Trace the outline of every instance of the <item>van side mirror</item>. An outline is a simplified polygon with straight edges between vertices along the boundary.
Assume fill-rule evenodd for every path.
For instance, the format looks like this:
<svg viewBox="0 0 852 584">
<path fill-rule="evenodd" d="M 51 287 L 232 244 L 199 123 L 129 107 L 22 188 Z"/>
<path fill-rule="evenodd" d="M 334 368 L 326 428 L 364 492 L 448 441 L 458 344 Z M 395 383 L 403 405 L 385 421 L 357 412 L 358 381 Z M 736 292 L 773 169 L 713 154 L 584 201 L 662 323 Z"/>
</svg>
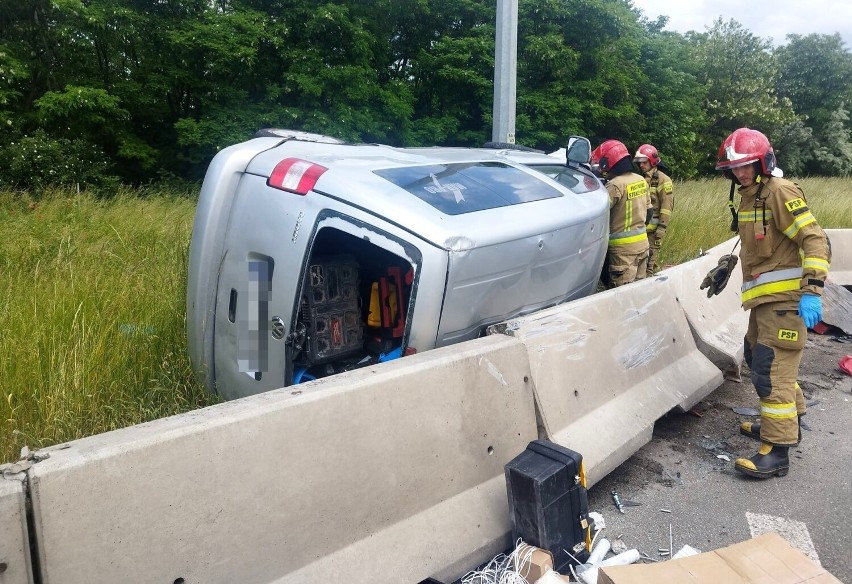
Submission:
<svg viewBox="0 0 852 584">
<path fill-rule="evenodd" d="M 568 142 L 566 149 L 566 159 L 568 166 L 577 166 L 581 164 L 589 164 L 591 153 L 591 146 L 590 142 L 587 138 L 579 136 L 570 136 Z"/>
</svg>

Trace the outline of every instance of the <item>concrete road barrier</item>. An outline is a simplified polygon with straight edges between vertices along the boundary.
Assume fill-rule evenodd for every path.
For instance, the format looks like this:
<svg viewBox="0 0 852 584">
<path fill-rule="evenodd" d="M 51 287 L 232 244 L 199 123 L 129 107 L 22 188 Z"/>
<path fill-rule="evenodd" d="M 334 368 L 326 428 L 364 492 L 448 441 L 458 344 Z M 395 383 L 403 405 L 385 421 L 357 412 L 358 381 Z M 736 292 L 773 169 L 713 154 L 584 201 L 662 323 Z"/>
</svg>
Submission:
<svg viewBox="0 0 852 584">
<path fill-rule="evenodd" d="M 676 301 L 685 314 L 696 345 L 701 352 L 721 370 L 738 374 L 743 358 L 743 340 L 748 324 L 748 315 L 741 307 L 740 290 L 743 282 L 741 267 L 738 263 L 730 277 L 728 284 L 721 293 L 710 298 L 699 287 L 707 272 L 718 264 L 719 257 L 732 252 L 738 238 L 733 238 L 710 249 L 701 257 L 661 271 L 654 279 L 666 279 L 671 283 Z"/>
<path fill-rule="evenodd" d="M 594 484 L 650 440 L 655 421 L 672 408 L 689 409 L 722 383 L 722 373 L 697 349 L 670 279 L 656 278 L 635 283 L 491 327 L 490 333 L 504 332 L 522 341 L 527 348 L 535 389 L 536 401 L 544 431 L 549 439 L 583 454 L 590 484 Z"/>
<path fill-rule="evenodd" d="M 832 248 L 832 257 L 829 275 L 829 280 L 836 284 L 847 286 L 852 285 L 852 229 L 827 229 L 826 232 L 831 242 Z"/>
<path fill-rule="evenodd" d="M 11 465 L 0 465 L 0 533 L 0 584 L 33 584 L 34 580 L 32 572 L 26 515 L 26 499 L 23 481 L 26 476 L 22 473 L 14 473 Z"/>
<path fill-rule="evenodd" d="M 448 581 L 510 546 L 511 535 L 503 466 L 537 437 L 533 395 L 526 350 L 515 338 L 488 337 L 363 369 L 96 436 L 41 451 L 51 456 L 29 470 L 34 522 L 42 584 L 82 584 L 128 582 L 231 584 L 329 582 L 402 583 L 438 576 Z"/>
</svg>

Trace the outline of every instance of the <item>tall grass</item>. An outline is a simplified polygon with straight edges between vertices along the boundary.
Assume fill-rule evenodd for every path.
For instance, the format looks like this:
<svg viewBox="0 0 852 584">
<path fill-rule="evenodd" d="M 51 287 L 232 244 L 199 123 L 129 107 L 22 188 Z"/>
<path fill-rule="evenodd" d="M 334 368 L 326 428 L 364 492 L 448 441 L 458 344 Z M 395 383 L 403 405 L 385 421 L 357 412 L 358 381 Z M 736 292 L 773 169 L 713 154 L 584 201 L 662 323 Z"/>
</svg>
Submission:
<svg viewBox="0 0 852 584">
<path fill-rule="evenodd" d="M 674 212 L 660 254 L 660 264 L 678 264 L 699 256 L 700 252 L 731 238 L 734 234 L 730 232 L 731 215 L 727 205 L 729 196 L 730 181 L 721 178 L 676 182 Z M 823 228 L 852 228 L 852 206 L 849 193 L 852 189 L 852 179 L 829 178 L 794 179 L 803 188 L 809 206 Z M 735 192 L 735 205 L 740 200 Z"/>
<path fill-rule="evenodd" d="M 124 192 L 106 201 L 66 192 L 48 193 L 33 201 L 25 194 L 0 191 L 0 456 L 0 462 L 15 460 L 22 446 L 38 448 L 208 405 L 217 401 L 193 381 L 187 353 L 185 330 L 185 297 L 187 254 L 195 205 L 195 197 L 169 192 Z M 727 181 L 718 179 L 676 183 L 675 210 L 661 254 L 662 263 L 680 263 L 731 237 Z M 852 179 L 807 179 L 800 181 L 813 211 L 824 227 L 852 228 L 852 206 L 847 201 Z"/>
<path fill-rule="evenodd" d="M 42 447 L 196 408 L 214 402 L 193 380 L 186 348 L 185 325 L 185 290 L 187 256 L 195 199 L 161 192 L 142 198 L 128 191 L 108 200 L 57 192 L 47 193 L 37 201 L 9 192 L 0 192 L 0 298 L 0 462 L 14 460 L 23 446 Z"/>
</svg>

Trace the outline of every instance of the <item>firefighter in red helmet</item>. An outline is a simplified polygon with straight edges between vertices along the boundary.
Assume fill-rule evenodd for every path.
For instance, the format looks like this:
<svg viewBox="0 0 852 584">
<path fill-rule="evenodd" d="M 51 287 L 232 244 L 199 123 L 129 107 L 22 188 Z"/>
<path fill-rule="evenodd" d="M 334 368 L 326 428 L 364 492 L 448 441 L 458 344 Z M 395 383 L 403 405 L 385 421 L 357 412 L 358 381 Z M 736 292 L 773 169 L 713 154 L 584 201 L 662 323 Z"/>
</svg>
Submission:
<svg viewBox="0 0 852 584">
<path fill-rule="evenodd" d="M 610 206 L 610 231 L 607 257 L 608 287 L 616 287 L 646 277 L 648 256 L 648 239 L 646 233 L 646 219 L 650 205 L 648 184 L 642 177 L 634 172 L 630 153 L 622 142 L 615 140 L 606 140 L 591 153 L 591 164 L 597 166 L 607 181 L 606 187 L 609 194 Z"/>
<path fill-rule="evenodd" d="M 647 226 L 647 235 L 649 242 L 649 257 L 647 267 L 647 277 L 651 277 L 657 269 L 657 262 L 661 246 L 664 240 L 673 209 L 673 184 L 671 178 L 659 168 L 661 159 L 656 148 L 650 144 L 643 144 L 638 149 L 633 159 L 642 172 L 649 186 L 649 190 L 653 211 L 651 219 Z"/>
<path fill-rule="evenodd" d="M 830 245 L 826 235 L 809 209 L 805 196 L 797 184 L 772 174 L 776 163 L 774 152 L 767 137 L 759 131 L 740 127 L 719 146 L 717 168 L 732 180 L 730 198 L 733 217 L 732 230 L 737 231 L 741 240 L 740 260 L 743 277 L 741 296 L 743 308 L 749 311 L 749 320 L 744 342 L 744 358 L 751 371 L 751 377 L 760 401 L 760 422 L 742 422 L 739 432 L 761 442 L 756 456 L 736 459 L 735 471 L 758 478 L 787 475 L 789 468 L 788 448 L 797 445 L 801 439 L 800 418 L 806 412 L 806 402 L 796 379 L 808 330 L 821 320 L 821 295 L 829 269 Z M 724 288 L 724 278 L 710 277 L 700 287 L 708 287 L 708 297 Z M 735 184 L 741 197 L 738 210 L 734 211 L 734 194 Z"/>
</svg>

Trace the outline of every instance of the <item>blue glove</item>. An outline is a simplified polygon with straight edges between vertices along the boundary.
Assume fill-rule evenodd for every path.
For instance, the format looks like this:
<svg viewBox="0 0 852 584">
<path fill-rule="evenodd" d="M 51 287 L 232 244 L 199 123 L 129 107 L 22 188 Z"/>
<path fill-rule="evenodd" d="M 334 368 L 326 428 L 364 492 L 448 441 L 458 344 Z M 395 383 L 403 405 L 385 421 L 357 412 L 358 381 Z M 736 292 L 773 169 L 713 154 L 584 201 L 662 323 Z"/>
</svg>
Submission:
<svg viewBox="0 0 852 584">
<path fill-rule="evenodd" d="M 822 314 L 822 310 L 821 297 L 817 295 L 805 293 L 801 297 L 798 309 L 799 314 L 808 328 L 813 328 L 821 320 Z"/>
</svg>

